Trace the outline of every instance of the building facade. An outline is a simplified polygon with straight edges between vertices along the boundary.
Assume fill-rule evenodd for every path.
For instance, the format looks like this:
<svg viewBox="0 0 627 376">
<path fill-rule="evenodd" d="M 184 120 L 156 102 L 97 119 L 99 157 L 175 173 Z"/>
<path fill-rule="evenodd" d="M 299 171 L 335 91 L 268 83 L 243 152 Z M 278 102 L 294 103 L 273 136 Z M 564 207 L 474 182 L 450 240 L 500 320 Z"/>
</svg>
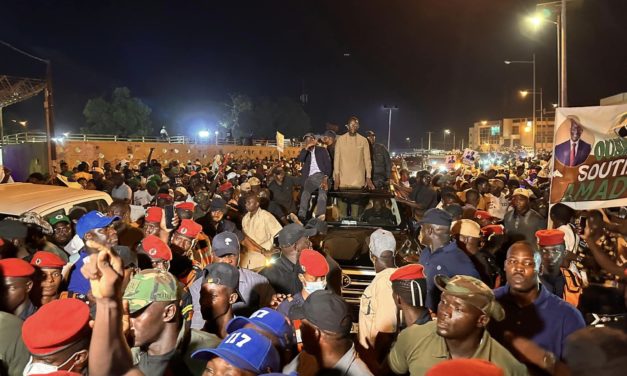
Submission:
<svg viewBox="0 0 627 376">
<path fill-rule="evenodd" d="M 531 118 L 507 118 L 499 120 L 492 120 L 476 122 L 468 130 L 469 148 L 483 152 L 500 151 L 510 149 L 515 149 L 524 148 L 530 151 L 534 149 L 533 138 L 533 122 Z M 537 151 L 547 150 L 551 150 L 553 146 L 554 128 L 554 119 L 540 119 L 536 119 L 535 146 Z"/>
</svg>

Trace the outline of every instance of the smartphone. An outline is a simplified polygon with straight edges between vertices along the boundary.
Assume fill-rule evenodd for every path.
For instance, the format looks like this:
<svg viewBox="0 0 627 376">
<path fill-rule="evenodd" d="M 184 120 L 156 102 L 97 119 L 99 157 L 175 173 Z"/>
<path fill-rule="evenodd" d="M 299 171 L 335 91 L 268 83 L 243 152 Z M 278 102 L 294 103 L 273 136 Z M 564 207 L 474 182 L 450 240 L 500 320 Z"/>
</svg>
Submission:
<svg viewBox="0 0 627 376">
<path fill-rule="evenodd" d="M 173 229 L 174 227 L 172 223 L 174 216 L 174 206 L 172 205 L 166 205 L 164 208 L 166 219 L 165 218 L 166 223 L 166 227 L 169 229 Z"/>
<path fill-rule="evenodd" d="M 583 217 L 583 216 L 579 218 L 579 234 L 582 235 L 584 234 L 585 229 L 587 221 L 587 217 Z"/>
</svg>

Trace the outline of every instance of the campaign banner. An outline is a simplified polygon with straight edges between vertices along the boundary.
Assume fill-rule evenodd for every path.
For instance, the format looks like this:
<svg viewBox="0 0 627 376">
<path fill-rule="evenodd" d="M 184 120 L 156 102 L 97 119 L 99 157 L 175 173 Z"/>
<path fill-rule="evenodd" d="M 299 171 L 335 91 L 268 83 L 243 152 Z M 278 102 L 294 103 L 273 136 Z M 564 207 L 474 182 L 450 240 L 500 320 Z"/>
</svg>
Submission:
<svg viewBox="0 0 627 376">
<path fill-rule="evenodd" d="M 455 165 L 457 160 L 455 155 L 447 155 L 445 159 L 445 162 L 449 168 L 453 168 Z"/>
<path fill-rule="evenodd" d="M 284 151 L 284 135 L 281 133 L 277 131 L 276 134 L 276 138 L 277 148 L 278 152 L 283 153 Z"/>
<path fill-rule="evenodd" d="M 627 138 L 618 135 L 627 124 L 627 103 L 622 105 L 557 109 L 554 134 L 553 167 L 551 181 L 550 204 L 561 202 L 577 210 L 584 210 L 627 205 Z"/>
<path fill-rule="evenodd" d="M 462 163 L 466 165 L 474 166 L 475 163 L 478 157 L 478 153 L 475 151 L 469 148 L 465 149 L 463 154 L 462 157 Z"/>
</svg>

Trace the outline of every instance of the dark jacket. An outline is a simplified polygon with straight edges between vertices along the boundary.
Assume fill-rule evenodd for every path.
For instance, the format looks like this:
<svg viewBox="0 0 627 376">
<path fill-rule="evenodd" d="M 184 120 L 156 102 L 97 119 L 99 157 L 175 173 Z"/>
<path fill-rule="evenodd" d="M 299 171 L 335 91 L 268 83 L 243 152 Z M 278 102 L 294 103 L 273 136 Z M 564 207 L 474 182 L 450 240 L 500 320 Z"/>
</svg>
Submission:
<svg viewBox="0 0 627 376">
<path fill-rule="evenodd" d="M 323 147 L 315 146 L 314 151 L 318 167 L 323 174 L 327 176 L 331 176 L 332 170 L 332 166 L 330 157 L 327 149 Z M 297 159 L 298 161 L 303 163 L 303 167 L 301 172 L 303 179 L 303 183 L 309 177 L 309 173 L 311 166 L 311 153 L 306 149 L 302 149 Z"/>
<path fill-rule="evenodd" d="M 389 154 L 387 149 L 382 144 L 378 144 L 371 145 L 371 149 L 372 167 L 373 169 L 372 174 L 373 178 L 377 177 L 379 178 L 383 178 L 387 180 L 391 178 L 391 162 Z"/>
<path fill-rule="evenodd" d="M 579 140 L 579 144 L 574 160 L 574 164 L 570 165 L 570 156 L 571 148 L 570 139 L 558 145 L 555 148 L 555 158 L 561 162 L 566 166 L 576 166 L 584 163 L 587 158 L 591 152 L 591 145 L 582 140 Z"/>
</svg>

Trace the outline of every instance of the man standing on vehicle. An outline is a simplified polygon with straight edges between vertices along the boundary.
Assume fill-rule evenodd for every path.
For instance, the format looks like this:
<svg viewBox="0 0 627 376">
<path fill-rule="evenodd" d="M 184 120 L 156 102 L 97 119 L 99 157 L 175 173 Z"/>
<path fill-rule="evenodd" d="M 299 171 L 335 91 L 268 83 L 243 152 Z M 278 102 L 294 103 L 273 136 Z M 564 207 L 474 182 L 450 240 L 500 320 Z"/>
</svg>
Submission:
<svg viewBox="0 0 627 376">
<path fill-rule="evenodd" d="M 301 173 L 303 178 L 302 187 L 301 199 L 298 213 L 298 217 L 304 222 L 309 208 L 310 197 L 313 192 L 318 191 L 316 210 L 313 217 L 318 217 L 323 216 L 326 212 L 326 204 L 328 185 L 328 178 L 331 174 L 332 170 L 330 157 L 326 149 L 316 145 L 316 139 L 313 133 L 308 133 L 304 136 L 305 148 L 301 150 L 297 160 L 303 163 Z"/>
<path fill-rule="evenodd" d="M 359 119 L 353 115 L 348 122 L 348 132 L 338 137 L 335 146 L 334 166 L 333 170 L 334 178 L 334 187 L 336 190 L 341 188 L 350 189 L 359 189 L 366 187 L 369 189 L 375 189 L 371 179 L 372 167 L 369 144 L 366 138 L 357 133 L 359 126 Z"/>
<path fill-rule="evenodd" d="M 372 131 L 366 132 L 366 136 L 371 146 L 372 168 L 372 178 L 375 188 L 380 189 L 389 189 L 391 174 L 391 161 L 389 153 L 385 146 L 380 143 L 375 143 L 376 139 L 376 134 Z"/>
</svg>

